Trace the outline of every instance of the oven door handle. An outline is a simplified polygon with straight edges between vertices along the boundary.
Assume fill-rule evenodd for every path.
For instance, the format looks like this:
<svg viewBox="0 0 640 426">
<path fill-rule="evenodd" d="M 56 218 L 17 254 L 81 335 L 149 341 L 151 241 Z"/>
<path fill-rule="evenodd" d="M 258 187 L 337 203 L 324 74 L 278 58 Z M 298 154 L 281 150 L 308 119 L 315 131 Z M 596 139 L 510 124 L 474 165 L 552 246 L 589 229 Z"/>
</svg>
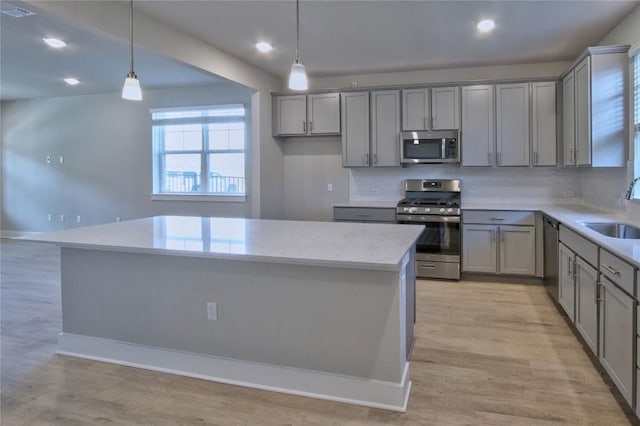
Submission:
<svg viewBox="0 0 640 426">
<path fill-rule="evenodd" d="M 399 222 L 424 223 L 460 223 L 460 216 L 450 216 L 428 215 L 412 215 L 396 214 L 396 221 Z"/>
</svg>

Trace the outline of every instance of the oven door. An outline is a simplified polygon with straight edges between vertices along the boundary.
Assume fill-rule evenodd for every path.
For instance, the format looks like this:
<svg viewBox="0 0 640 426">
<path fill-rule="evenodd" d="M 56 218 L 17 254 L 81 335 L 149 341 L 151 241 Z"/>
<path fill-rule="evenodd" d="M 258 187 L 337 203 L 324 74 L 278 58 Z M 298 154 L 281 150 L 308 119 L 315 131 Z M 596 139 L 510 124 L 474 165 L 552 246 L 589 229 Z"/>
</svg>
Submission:
<svg viewBox="0 0 640 426">
<path fill-rule="evenodd" d="M 416 243 L 416 259 L 421 260 L 448 262 L 460 262 L 460 245 L 461 241 L 460 224 L 460 216 L 414 215 L 404 215 L 398 214 L 397 219 L 398 223 L 413 224 L 424 226 L 424 230 Z"/>
</svg>

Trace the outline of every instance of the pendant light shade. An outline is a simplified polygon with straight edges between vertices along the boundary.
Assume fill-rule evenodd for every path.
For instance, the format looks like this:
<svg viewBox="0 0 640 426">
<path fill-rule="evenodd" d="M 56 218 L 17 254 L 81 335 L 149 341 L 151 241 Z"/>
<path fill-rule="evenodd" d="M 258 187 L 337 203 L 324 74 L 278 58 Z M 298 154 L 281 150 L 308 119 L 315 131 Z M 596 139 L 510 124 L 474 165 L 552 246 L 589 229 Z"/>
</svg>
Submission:
<svg viewBox="0 0 640 426">
<path fill-rule="evenodd" d="M 297 90 L 299 91 L 308 89 L 308 81 L 305 68 L 300 58 L 299 51 L 299 0 L 296 0 L 296 57 L 294 62 L 292 65 L 290 74 L 288 87 L 292 90 Z"/>
<path fill-rule="evenodd" d="M 122 91 L 122 99 L 141 101 L 142 99 L 142 93 L 139 81 L 134 71 L 133 41 L 133 0 L 130 0 L 130 70 L 126 77 Z"/>
</svg>

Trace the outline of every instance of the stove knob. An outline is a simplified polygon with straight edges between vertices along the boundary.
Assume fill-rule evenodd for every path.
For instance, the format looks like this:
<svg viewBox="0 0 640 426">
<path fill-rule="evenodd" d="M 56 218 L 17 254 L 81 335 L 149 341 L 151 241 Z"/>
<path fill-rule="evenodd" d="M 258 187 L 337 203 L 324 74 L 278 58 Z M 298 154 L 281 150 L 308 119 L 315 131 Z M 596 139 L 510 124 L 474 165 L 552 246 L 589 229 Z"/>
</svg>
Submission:
<svg viewBox="0 0 640 426">
<path fill-rule="evenodd" d="M 408 211 L 410 212 L 408 213 L 413 213 L 417 212 L 417 208 L 415 207 L 410 207 Z"/>
<path fill-rule="evenodd" d="M 425 213 L 427 213 L 431 212 L 431 208 L 425 208 Z"/>
<path fill-rule="evenodd" d="M 443 213 L 445 212 L 445 208 L 440 208 L 440 212 Z"/>
<path fill-rule="evenodd" d="M 403 208 L 403 212 L 408 212 L 409 210 L 409 208 L 405 207 Z"/>
<path fill-rule="evenodd" d="M 453 209 L 452 208 L 448 208 L 447 211 L 449 213 L 453 212 Z"/>
</svg>

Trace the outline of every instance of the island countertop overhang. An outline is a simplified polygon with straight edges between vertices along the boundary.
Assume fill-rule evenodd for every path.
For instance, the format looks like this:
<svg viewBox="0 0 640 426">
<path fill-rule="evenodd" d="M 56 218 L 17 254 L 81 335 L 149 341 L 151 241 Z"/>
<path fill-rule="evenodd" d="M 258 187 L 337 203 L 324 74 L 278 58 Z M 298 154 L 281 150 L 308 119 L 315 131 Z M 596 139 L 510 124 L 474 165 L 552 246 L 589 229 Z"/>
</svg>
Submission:
<svg viewBox="0 0 640 426">
<path fill-rule="evenodd" d="M 173 216 L 155 216 L 134 220 L 72 229 L 23 237 L 22 240 L 51 243 L 64 247 L 126 252 L 143 253 L 260 262 L 342 267 L 347 268 L 369 268 L 379 270 L 401 270 L 405 256 L 415 243 L 424 228 L 413 225 L 319 222 L 213 217 Z"/>
</svg>

